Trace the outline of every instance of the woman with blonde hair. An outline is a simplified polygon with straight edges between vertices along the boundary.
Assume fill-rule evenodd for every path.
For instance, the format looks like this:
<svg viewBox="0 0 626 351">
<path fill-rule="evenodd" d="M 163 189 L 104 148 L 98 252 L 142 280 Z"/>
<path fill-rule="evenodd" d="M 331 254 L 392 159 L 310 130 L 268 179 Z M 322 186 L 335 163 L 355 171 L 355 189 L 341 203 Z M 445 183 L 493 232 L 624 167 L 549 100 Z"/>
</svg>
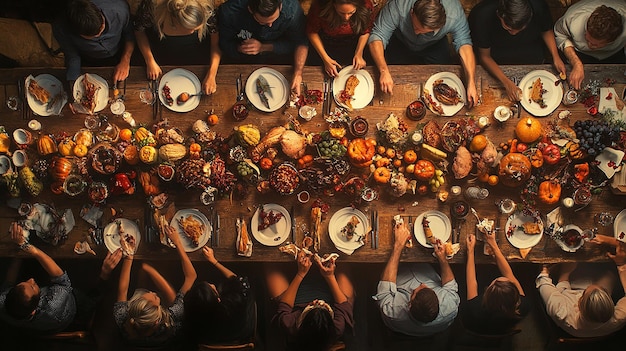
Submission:
<svg viewBox="0 0 626 351">
<path fill-rule="evenodd" d="M 161 298 L 157 293 L 144 289 L 136 289 L 131 298 L 127 299 L 134 251 L 126 253 L 123 261 L 118 290 L 117 301 L 114 305 L 114 317 L 117 324 L 126 340 L 137 346 L 158 346 L 169 342 L 182 329 L 183 319 L 183 302 L 184 296 L 192 286 L 197 276 L 194 268 L 182 245 L 181 238 L 176 230 L 171 225 L 163 229 L 174 244 L 181 259 L 184 277 L 184 281 L 177 294 L 160 272 L 144 262 L 141 269 L 148 275 L 163 297 L 163 304 Z"/>
<path fill-rule="evenodd" d="M 216 12 L 212 0 L 141 0 L 133 20 L 137 45 L 146 63 L 148 78 L 153 80 L 158 78 L 162 73 L 160 65 L 172 65 L 177 66 L 206 64 L 209 57 L 209 69 L 203 81 L 203 90 L 207 95 L 215 92 L 217 87 L 215 80 L 221 58 L 221 52 L 219 48 L 219 41 Z"/>
</svg>

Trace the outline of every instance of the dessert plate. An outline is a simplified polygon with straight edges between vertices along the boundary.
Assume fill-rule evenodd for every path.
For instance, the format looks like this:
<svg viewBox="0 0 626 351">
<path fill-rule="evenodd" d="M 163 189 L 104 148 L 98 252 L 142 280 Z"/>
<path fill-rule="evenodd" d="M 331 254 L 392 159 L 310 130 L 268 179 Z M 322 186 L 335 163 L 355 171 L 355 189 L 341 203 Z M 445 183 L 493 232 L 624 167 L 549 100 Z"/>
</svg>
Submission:
<svg viewBox="0 0 626 351">
<path fill-rule="evenodd" d="M 258 229 L 260 209 L 260 206 L 252 217 L 250 225 L 251 225 L 251 233 L 258 242 L 266 246 L 277 246 L 282 244 L 289 236 L 291 229 L 291 219 L 287 210 L 283 207 L 277 204 L 264 204 L 263 209 L 267 212 L 272 211 L 282 213 L 282 218 L 277 222 L 262 230 Z"/>
<path fill-rule="evenodd" d="M 543 235 L 543 223 L 541 218 L 517 212 L 508 217 L 506 225 L 506 236 L 511 245 L 517 248 L 523 249 L 532 247 L 539 243 Z M 540 229 L 540 234 L 526 234 L 523 229 L 523 224 L 529 222 L 538 222 Z"/>
<path fill-rule="evenodd" d="M 345 207 L 334 213 L 329 222 L 329 236 L 334 245 L 343 252 L 346 251 L 353 251 L 364 245 L 363 240 L 366 235 L 366 231 L 369 226 L 369 222 L 365 214 L 360 210 L 350 207 Z M 359 222 L 355 227 L 355 234 L 349 239 L 342 232 L 342 230 L 348 223 L 351 220 L 352 216 L 356 216 Z"/>
<path fill-rule="evenodd" d="M 351 75 L 355 75 L 360 83 L 356 86 L 354 94 L 352 98 L 352 109 L 361 109 L 367 106 L 371 102 L 374 95 L 375 88 L 373 80 L 370 74 L 365 69 L 355 70 L 351 64 L 343 68 L 333 80 L 332 86 L 333 96 L 337 105 L 341 106 L 345 108 L 349 108 L 348 106 L 340 101 L 340 94 L 345 88 L 346 82 Z"/>
<path fill-rule="evenodd" d="M 414 226 L 414 235 L 417 241 L 423 246 L 427 248 L 433 248 L 432 244 L 426 239 L 422 222 L 425 217 L 429 222 L 429 226 L 433 233 L 433 235 L 443 243 L 447 242 L 450 237 L 452 228 L 450 220 L 446 214 L 436 210 L 429 210 L 421 214 L 415 219 Z"/>
</svg>

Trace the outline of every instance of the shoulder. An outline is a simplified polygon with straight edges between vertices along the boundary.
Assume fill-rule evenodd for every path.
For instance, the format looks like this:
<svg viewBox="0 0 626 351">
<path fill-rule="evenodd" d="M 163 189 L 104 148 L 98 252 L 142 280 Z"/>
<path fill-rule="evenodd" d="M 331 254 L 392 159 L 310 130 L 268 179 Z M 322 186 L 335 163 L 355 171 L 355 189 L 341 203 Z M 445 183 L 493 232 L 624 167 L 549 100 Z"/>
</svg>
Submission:
<svg viewBox="0 0 626 351">
<path fill-rule="evenodd" d="M 239 14 L 243 11 L 247 11 L 247 0 L 228 0 L 218 7 L 218 12 L 221 14 L 226 14 L 230 15 L 235 16 Z"/>
<path fill-rule="evenodd" d="M 497 8 L 497 1 L 493 0 L 483 0 L 477 4 L 471 9 L 470 14 L 470 18 L 474 17 L 478 17 L 483 18 L 490 16 L 495 16 Z"/>
</svg>

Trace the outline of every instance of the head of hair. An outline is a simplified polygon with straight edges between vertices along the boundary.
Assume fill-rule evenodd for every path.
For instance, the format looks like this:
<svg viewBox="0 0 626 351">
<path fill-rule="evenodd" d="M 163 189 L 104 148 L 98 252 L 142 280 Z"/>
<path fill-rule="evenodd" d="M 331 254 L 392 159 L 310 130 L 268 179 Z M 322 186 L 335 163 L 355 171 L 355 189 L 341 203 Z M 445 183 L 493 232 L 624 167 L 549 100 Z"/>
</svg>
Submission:
<svg viewBox="0 0 626 351">
<path fill-rule="evenodd" d="M 282 3 L 282 0 L 248 0 L 248 6 L 251 11 L 263 17 L 269 17 L 275 14 L 275 13 L 280 7 Z"/>
<path fill-rule="evenodd" d="M 622 16 L 614 9 L 605 5 L 601 5 L 592 12 L 587 21 L 587 31 L 589 35 L 598 40 L 603 40 L 609 43 L 615 41 L 621 34 L 624 30 Z"/>
<path fill-rule="evenodd" d="M 519 291 L 513 282 L 506 280 L 500 280 L 496 279 L 490 286 L 486 288 L 482 300 L 482 306 L 486 313 L 490 314 L 494 318 L 516 319 L 520 317 L 519 307 L 521 300 Z"/>
<path fill-rule="evenodd" d="M 324 308 L 312 308 L 304 317 L 297 331 L 296 336 L 297 349 L 306 351 L 313 350 L 327 350 L 336 340 L 335 330 L 333 320 L 329 311 Z"/>
<path fill-rule="evenodd" d="M 514 30 L 522 30 L 531 20 L 533 15 L 533 11 L 528 0 L 499 0 L 496 12 L 498 16 L 502 19 L 507 26 Z"/>
<path fill-rule="evenodd" d="M 613 317 L 615 309 L 614 303 L 611 297 L 604 289 L 597 287 L 594 288 L 588 287 L 579 300 L 579 309 L 583 318 L 589 321 L 599 323 L 605 323 Z"/>
<path fill-rule="evenodd" d="M 38 294 L 30 297 L 30 300 L 25 293 L 25 287 L 21 285 L 11 287 L 6 296 L 5 303 L 5 309 L 10 316 L 18 320 L 27 319 L 37 307 L 41 296 Z"/>
<path fill-rule="evenodd" d="M 128 302 L 128 315 L 125 328 L 131 337 L 143 337 L 151 335 L 158 327 L 161 328 L 170 329 L 173 324 L 169 311 L 160 305 L 155 305 L 150 301 L 146 300 L 143 296 L 147 291 L 143 290 L 137 290 Z"/>
<path fill-rule="evenodd" d="M 410 312 L 413 318 L 419 321 L 424 323 L 428 323 L 432 321 L 436 318 L 439 313 L 439 301 L 435 293 L 432 289 L 428 288 L 423 288 L 416 293 L 414 297 L 411 301 L 410 308 Z"/>
<path fill-rule="evenodd" d="M 346 5 L 352 5 L 356 8 L 356 12 L 349 18 L 349 23 L 354 33 L 359 35 L 363 34 L 368 27 L 369 23 L 371 20 L 371 11 L 365 5 L 365 0 L 329 0 L 324 3 L 321 6 L 319 17 L 327 21 L 331 28 L 336 28 L 340 26 L 344 23 L 343 19 L 336 11 L 335 6 Z"/>
<path fill-rule="evenodd" d="M 167 20 L 176 25 L 179 25 L 189 30 L 193 30 L 198 28 L 198 39 L 202 41 L 208 29 L 206 24 L 213 11 L 212 3 L 207 0 L 162 0 L 157 3 L 155 10 L 155 20 L 159 33 L 160 38 L 164 39 L 163 25 Z"/>
<path fill-rule="evenodd" d="M 412 9 L 414 14 L 422 26 L 428 29 L 436 30 L 441 28 L 445 25 L 446 21 L 446 14 L 445 9 L 439 0 L 417 0 L 414 4 Z"/>
<path fill-rule="evenodd" d="M 73 0 L 69 2 L 66 11 L 66 17 L 71 31 L 76 35 L 91 36 L 97 35 L 100 31 L 104 22 L 103 16 L 101 11 L 95 4 L 88 0 Z"/>
<path fill-rule="evenodd" d="M 187 322 L 191 325 L 198 324 L 209 319 L 216 315 L 219 305 L 218 296 L 207 281 L 197 281 L 188 292 L 184 295 L 184 315 Z"/>
</svg>

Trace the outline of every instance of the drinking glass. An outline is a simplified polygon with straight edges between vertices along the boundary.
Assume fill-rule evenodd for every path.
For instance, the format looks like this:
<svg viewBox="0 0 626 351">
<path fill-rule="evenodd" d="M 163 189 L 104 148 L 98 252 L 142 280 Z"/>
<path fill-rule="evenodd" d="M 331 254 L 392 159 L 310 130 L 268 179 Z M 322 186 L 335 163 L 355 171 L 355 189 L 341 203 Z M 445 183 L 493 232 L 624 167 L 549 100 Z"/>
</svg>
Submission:
<svg viewBox="0 0 626 351">
<path fill-rule="evenodd" d="M 156 98 L 154 94 L 151 90 L 146 88 L 142 88 L 139 93 L 140 101 L 146 104 L 151 105 L 156 101 Z"/>
</svg>

